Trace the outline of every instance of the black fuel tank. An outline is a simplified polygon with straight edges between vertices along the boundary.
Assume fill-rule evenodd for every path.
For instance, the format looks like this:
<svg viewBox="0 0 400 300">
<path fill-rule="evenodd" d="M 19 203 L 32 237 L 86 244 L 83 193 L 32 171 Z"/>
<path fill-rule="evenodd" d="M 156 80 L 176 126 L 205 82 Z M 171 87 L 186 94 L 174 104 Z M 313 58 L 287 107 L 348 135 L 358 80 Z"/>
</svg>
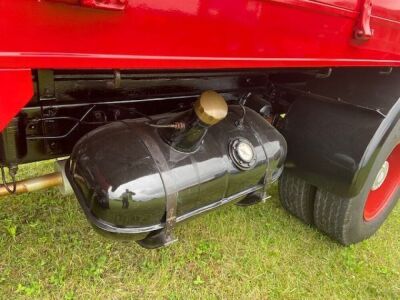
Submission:
<svg viewBox="0 0 400 300">
<path fill-rule="evenodd" d="M 197 151 L 193 153 L 178 152 L 161 138 L 158 129 L 130 120 L 115 122 L 97 129 L 84 136 L 75 146 L 67 168 L 67 173 L 79 201 L 90 222 L 103 233 L 113 233 L 138 240 L 142 239 L 150 233 L 165 227 L 166 209 L 166 193 L 177 193 L 177 207 L 176 214 L 178 223 L 191 217 L 215 208 L 227 203 L 240 201 L 249 195 L 262 194 L 265 186 L 278 178 L 282 169 L 286 153 L 286 141 L 272 126 L 253 110 L 247 108 L 243 123 L 239 125 L 237 121 L 243 116 L 242 106 L 230 106 L 228 116 L 222 121 L 209 129 Z"/>
</svg>

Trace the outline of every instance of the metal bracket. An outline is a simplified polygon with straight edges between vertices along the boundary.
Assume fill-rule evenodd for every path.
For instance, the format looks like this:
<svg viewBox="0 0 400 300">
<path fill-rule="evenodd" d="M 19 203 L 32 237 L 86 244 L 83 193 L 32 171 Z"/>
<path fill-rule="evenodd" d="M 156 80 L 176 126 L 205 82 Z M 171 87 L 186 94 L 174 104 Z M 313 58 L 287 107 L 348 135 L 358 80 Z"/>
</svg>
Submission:
<svg viewBox="0 0 400 300">
<path fill-rule="evenodd" d="M 40 101 L 45 101 L 56 100 L 55 93 L 55 91 L 54 72 L 50 70 L 38 70 L 37 72 L 38 76 L 38 80 L 39 98 Z"/>
<path fill-rule="evenodd" d="M 393 71 L 393 67 L 387 67 L 380 71 L 379 72 L 380 75 L 390 75 Z"/>
<path fill-rule="evenodd" d="M 333 71 L 333 69 L 332 68 L 328 68 L 328 69 L 324 71 L 326 72 L 316 73 L 315 77 L 319 79 L 324 79 L 328 78 L 332 75 Z"/>
<path fill-rule="evenodd" d="M 360 15 L 354 30 L 354 39 L 358 41 L 366 41 L 370 39 L 373 35 L 373 31 L 371 28 L 370 24 L 370 20 L 372 12 L 372 0 L 362 0 L 361 3 L 361 8 Z"/>
</svg>

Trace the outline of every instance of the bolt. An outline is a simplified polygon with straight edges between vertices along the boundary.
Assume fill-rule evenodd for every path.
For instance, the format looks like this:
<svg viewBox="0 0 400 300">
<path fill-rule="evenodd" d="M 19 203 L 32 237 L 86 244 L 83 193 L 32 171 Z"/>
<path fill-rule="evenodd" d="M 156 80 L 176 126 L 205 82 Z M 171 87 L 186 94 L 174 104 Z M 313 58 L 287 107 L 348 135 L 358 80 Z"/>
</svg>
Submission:
<svg viewBox="0 0 400 300">
<path fill-rule="evenodd" d="M 94 117 L 98 120 L 102 118 L 102 113 L 99 111 L 95 111 L 94 113 Z"/>
<path fill-rule="evenodd" d="M 364 35 L 364 31 L 362 30 L 357 30 L 356 33 L 356 37 L 358 38 L 362 38 Z"/>
</svg>

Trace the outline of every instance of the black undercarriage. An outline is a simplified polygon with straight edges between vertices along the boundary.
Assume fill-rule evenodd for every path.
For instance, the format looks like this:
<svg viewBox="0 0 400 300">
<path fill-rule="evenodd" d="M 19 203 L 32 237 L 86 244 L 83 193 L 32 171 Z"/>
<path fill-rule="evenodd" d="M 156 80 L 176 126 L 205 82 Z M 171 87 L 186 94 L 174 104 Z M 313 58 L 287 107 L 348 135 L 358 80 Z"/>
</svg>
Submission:
<svg viewBox="0 0 400 300">
<path fill-rule="evenodd" d="M 347 193 L 347 189 L 362 164 L 361 157 L 383 119 L 393 123 L 387 116 L 400 96 L 399 78 L 400 73 L 398 68 L 324 68 L 316 69 L 222 70 L 218 71 L 169 71 L 159 72 L 120 70 L 34 70 L 32 76 L 35 88 L 35 95 L 31 100 L 0 134 L 0 166 L 11 168 L 20 164 L 60 157 L 69 156 L 74 146 L 83 135 L 98 127 L 117 120 L 130 119 L 150 120 L 158 116 L 189 109 L 204 90 L 213 90 L 223 95 L 229 104 L 245 104 L 258 112 L 281 131 L 287 140 L 289 149 L 287 166 L 296 167 L 300 176 L 317 185 L 336 188 L 340 185 L 332 183 L 339 178 L 345 178 L 343 193 Z M 353 158 L 352 167 L 343 167 L 340 157 L 332 157 L 334 151 Z M 279 122 L 292 106 L 293 111 L 284 125 Z M 356 154 L 354 145 L 361 147 Z M 358 129 L 363 134 L 355 134 Z"/>
</svg>

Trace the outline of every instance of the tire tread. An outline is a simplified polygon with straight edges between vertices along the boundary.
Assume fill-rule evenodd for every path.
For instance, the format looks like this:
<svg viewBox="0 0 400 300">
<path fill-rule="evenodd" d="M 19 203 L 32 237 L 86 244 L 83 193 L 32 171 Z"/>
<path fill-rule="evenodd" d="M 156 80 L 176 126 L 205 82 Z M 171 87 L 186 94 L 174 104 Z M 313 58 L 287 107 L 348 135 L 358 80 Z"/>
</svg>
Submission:
<svg viewBox="0 0 400 300">
<path fill-rule="evenodd" d="M 316 193 L 314 209 L 314 219 L 315 225 L 318 229 L 334 239 L 345 245 L 350 244 L 347 236 L 349 232 L 350 214 L 352 203 L 351 199 L 346 199 L 328 192 L 319 190 Z"/>
<path fill-rule="evenodd" d="M 280 200 L 283 207 L 290 213 L 302 221 L 307 224 L 313 224 L 314 199 L 315 195 L 316 189 L 303 180 L 285 171 L 282 175 L 279 182 L 279 188 Z"/>
</svg>

